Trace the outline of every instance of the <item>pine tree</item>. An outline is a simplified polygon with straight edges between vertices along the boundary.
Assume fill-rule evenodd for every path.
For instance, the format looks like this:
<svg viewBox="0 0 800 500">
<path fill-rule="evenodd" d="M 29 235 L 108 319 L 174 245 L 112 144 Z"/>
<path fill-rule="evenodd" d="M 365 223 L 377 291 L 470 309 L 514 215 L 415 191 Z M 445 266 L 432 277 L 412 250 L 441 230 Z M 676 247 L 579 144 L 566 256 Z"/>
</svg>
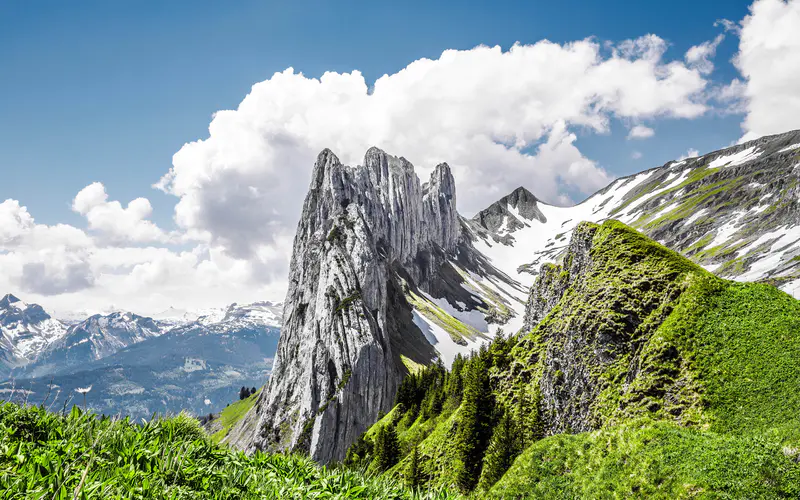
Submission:
<svg viewBox="0 0 800 500">
<path fill-rule="evenodd" d="M 249 389 L 243 386 L 242 386 L 239 393 L 239 399 L 241 400 L 245 399 L 250 396 L 249 392 Z"/>
<path fill-rule="evenodd" d="M 517 456 L 522 450 L 519 430 L 511 414 L 504 411 L 498 423 L 495 427 L 483 461 L 483 466 L 480 479 L 480 489 L 487 490 L 498 481 L 509 468 Z"/>
<path fill-rule="evenodd" d="M 374 462 L 376 467 L 379 471 L 383 471 L 387 470 L 396 464 L 399 459 L 399 442 L 395 428 L 391 422 L 381 427 L 380 427 L 376 435 L 374 447 Z"/>
<path fill-rule="evenodd" d="M 252 387 L 250 390 L 250 395 L 252 395 L 256 393 L 257 391 L 256 387 Z"/>
<path fill-rule="evenodd" d="M 533 389 L 523 384 L 518 387 L 518 401 L 516 406 L 514 418 L 519 431 L 520 449 L 523 450 L 535 442 L 544 437 L 544 428 L 541 419 L 540 411 L 541 403 L 541 394 L 537 387 Z"/>
<path fill-rule="evenodd" d="M 409 487 L 415 489 L 420 487 L 422 482 L 421 473 L 419 463 L 418 447 L 416 444 L 412 450 L 406 473 L 406 481 Z"/>
<path fill-rule="evenodd" d="M 350 466 L 358 466 L 365 462 L 368 457 L 373 454 L 374 448 L 373 441 L 367 437 L 366 432 L 361 434 L 357 440 L 349 448 L 347 452 L 344 464 Z"/>
<path fill-rule="evenodd" d="M 483 456 L 490 440 L 492 419 L 494 410 L 493 397 L 490 386 L 486 363 L 483 356 L 479 355 L 472 358 L 465 368 L 466 375 L 464 381 L 463 398 L 461 406 L 461 418 L 458 439 L 459 450 L 458 457 L 463 465 L 458 471 L 457 484 L 465 492 L 471 491 L 476 485 L 480 477 Z"/>
</svg>

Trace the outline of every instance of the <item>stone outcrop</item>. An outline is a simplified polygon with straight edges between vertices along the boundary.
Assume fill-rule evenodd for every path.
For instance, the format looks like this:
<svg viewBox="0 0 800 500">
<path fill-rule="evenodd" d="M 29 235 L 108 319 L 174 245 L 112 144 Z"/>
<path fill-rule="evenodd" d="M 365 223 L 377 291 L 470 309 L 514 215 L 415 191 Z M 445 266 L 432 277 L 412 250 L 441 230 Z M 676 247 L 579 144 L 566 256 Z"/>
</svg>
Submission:
<svg viewBox="0 0 800 500">
<path fill-rule="evenodd" d="M 538 207 L 539 200 L 524 187 L 519 187 L 513 191 L 477 214 L 472 218 L 472 222 L 494 233 L 499 233 L 501 236 L 527 226 L 532 220 L 541 223 L 546 223 L 547 219 Z"/>
<path fill-rule="evenodd" d="M 440 269 L 451 259 L 457 259 L 460 242 L 460 220 L 456 210 L 455 184 L 448 165 L 437 165 L 428 183 L 421 184 L 410 162 L 373 148 L 366 153 L 363 166 L 344 166 L 330 150 L 324 150 L 317 159 L 295 239 L 283 316 L 284 322 L 272 377 L 252 411 L 233 430 L 226 440 L 243 449 L 306 451 L 318 461 L 342 460 L 349 445 L 378 418 L 379 412 L 390 410 L 399 381 L 406 372 L 403 357 L 417 363 L 431 363 L 437 354 L 413 322 L 411 308 L 405 299 L 407 287 L 423 289 L 442 288 Z"/>
<path fill-rule="evenodd" d="M 543 423 L 547 434 L 588 431 L 599 427 L 609 414 L 637 409 L 647 405 L 648 397 L 658 394 L 658 405 L 671 404 L 677 415 L 691 403 L 676 395 L 667 397 L 668 388 L 665 376 L 641 376 L 642 348 L 669 314 L 690 281 L 689 276 L 702 276 L 701 270 L 684 259 L 614 220 L 601 225 L 582 223 L 576 227 L 561 264 L 545 264 L 532 287 L 526 309 L 524 330 L 536 328 L 543 347 L 529 362 L 541 365 L 538 386 L 541 393 Z M 649 355 L 658 357 L 663 364 L 674 358 L 672 351 L 657 353 L 649 348 Z M 604 391 L 612 391 L 615 384 L 625 387 L 624 393 L 602 395 Z"/>
</svg>

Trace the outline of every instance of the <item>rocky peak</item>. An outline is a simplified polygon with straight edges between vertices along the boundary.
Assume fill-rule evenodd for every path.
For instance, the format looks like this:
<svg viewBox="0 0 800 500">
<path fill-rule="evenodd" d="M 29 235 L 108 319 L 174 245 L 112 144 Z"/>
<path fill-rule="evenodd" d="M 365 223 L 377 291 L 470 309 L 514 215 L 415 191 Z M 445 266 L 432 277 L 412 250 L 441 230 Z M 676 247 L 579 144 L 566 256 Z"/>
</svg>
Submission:
<svg viewBox="0 0 800 500">
<path fill-rule="evenodd" d="M 532 222 L 546 223 L 547 219 L 538 206 L 539 200 L 529 191 L 521 186 L 513 191 L 474 216 L 472 221 L 481 227 L 501 237 L 525 227 L 529 227 Z"/>
<path fill-rule="evenodd" d="M 66 326 L 54 319 L 38 304 L 27 304 L 12 294 L 8 294 L 0 300 L 0 373 L 25 365 L 36 357 L 47 347 L 66 333 Z"/>
<path fill-rule="evenodd" d="M 422 186 L 411 163 L 373 147 L 365 154 L 363 166 L 344 166 L 330 150 L 323 150 L 318 156 L 296 234 L 283 315 L 283 325 L 273 375 L 253 411 L 231 433 L 227 441 L 244 449 L 300 450 L 323 462 L 343 458 L 348 446 L 391 405 L 398 385 L 405 371 L 403 357 L 417 363 L 431 363 L 437 354 L 412 320 L 411 306 L 407 303 L 404 290 L 412 286 L 426 291 L 442 263 L 455 257 L 460 234 L 453 177 L 447 164 L 436 166 L 428 182 Z"/>
<path fill-rule="evenodd" d="M 11 294 L 7 294 L 1 299 L 0 300 L 0 308 L 5 309 L 9 308 L 12 304 L 19 302 L 22 302 L 17 297 Z"/>
</svg>

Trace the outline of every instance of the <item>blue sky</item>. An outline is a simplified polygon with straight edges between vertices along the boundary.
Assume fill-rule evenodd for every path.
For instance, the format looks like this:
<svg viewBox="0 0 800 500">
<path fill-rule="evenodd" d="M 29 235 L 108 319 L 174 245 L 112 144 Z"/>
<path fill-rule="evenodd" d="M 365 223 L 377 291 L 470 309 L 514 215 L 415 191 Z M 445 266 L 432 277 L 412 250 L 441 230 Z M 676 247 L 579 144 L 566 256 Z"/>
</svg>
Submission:
<svg viewBox="0 0 800 500">
<path fill-rule="evenodd" d="M 332 148 L 345 163 L 359 162 L 370 145 L 412 160 L 423 181 L 438 162 L 448 161 L 456 178 L 458 209 L 468 217 L 522 184 L 548 203 L 578 202 L 616 177 L 655 167 L 694 151 L 706 153 L 749 138 L 800 128 L 800 0 L 692 1 L 433 2 L 77 1 L 0 1 L 0 295 L 9 291 L 57 310 L 125 308 L 150 314 L 168 305 L 191 308 L 283 298 L 293 237 L 315 156 L 322 148 Z"/>
<path fill-rule="evenodd" d="M 147 195 L 154 207 L 153 220 L 169 228 L 176 198 L 149 188 L 169 169 L 172 156 L 186 142 L 207 137 L 210 117 L 217 109 L 235 108 L 252 85 L 290 66 L 314 78 L 325 72 L 360 70 L 370 83 L 385 73 L 392 74 L 420 57 L 436 58 L 445 48 L 468 49 L 479 44 L 510 46 L 515 42 L 532 43 L 544 38 L 560 43 L 589 37 L 617 41 L 654 32 L 671 44 L 665 57 L 679 57 L 691 46 L 712 38 L 723 30 L 713 25 L 718 18 L 741 19 L 747 12 L 748 1 L 599 2 L 574 0 L 563 2 L 153 2 L 114 1 L 78 2 L 0 2 L 0 166 L 4 174 L 0 198 L 18 198 L 41 223 L 81 223 L 81 217 L 68 209 L 77 191 L 94 181 L 103 181 L 112 199 L 126 200 Z M 726 145 L 740 136 L 741 116 L 709 116 L 692 120 L 666 120 L 656 125 L 656 136 L 645 144 L 626 142 L 623 125 L 614 123 L 610 135 L 579 134 L 578 146 L 588 156 L 617 176 L 664 163 L 691 148 L 702 152 Z M 728 81 L 737 74 L 729 61 L 737 49 L 735 38 L 727 38 L 718 49 L 714 79 Z M 640 160 L 631 160 L 632 149 L 643 152 Z"/>
</svg>

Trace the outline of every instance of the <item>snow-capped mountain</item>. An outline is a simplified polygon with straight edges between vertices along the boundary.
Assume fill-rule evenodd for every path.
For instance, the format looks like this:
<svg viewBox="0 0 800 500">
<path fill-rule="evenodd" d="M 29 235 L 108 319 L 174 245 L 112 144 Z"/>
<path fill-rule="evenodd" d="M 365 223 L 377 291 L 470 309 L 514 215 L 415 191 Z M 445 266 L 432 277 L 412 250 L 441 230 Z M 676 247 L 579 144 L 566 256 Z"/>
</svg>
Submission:
<svg viewBox="0 0 800 500">
<path fill-rule="evenodd" d="M 7 294 L 0 301 L 0 374 L 27 363 L 34 359 L 51 344 L 63 337 L 67 331 L 67 327 L 59 321 L 53 318 L 40 306 L 36 304 L 27 304 L 11 294 Z"/>
<path fill-rule="evenodd" d="M 770 136 L 698 157 L 669 162 L 661 167 L 618 179 L 580 204 L 570 207 L 558 207 L 542 203 L 522 187 L 475 216 L 470 222 L 475 247 L 496 266 L 527 286 L 533 282 L 535 273 L 542 263 L 556 260 L 568 244 L 573 229 L 581 221 L 601 222 L 607 219 L 617 219 L 641 231 L 665 245 L 684 254 L 720 276 L 743 281 L 767 280 L 788 292 L 800 297 L 800 181 L 800 130 L 779 135 Z"/>
<path fill-rule="evenodd" d="M 223 324 L 233 329 L 238 329 L 250 326 L 270 326 L 277 327 L 281 326 L 282 307 L 281 303 L 274 304 L 268 301 L 242 305 L 234 303 L 225 308 L 210 311 L 205 314 L 199 315 L 196 321 L 202 325 L 209 326 L 216 324 Z"/>
<path fill-rule="evenodd" d="M 76 333 L 75 341 L 52 351 L 12 381 L 0 385 L 0 393 L 12 386 L 23 387 L 31 399 L 44 398 L 52 382 L 59 404 L 71 396 L 76 388 L 93 385 L 88 400 L 93 412 L 129 415 L 136 418 L 149 417 L 154 413 L 175 413 L 185 410 L 200 414 L 217 410 L 235 399 L 241 386 L 260 386 L 269 378 L 279 335 L 280 306 L 269 303 L 244 304 L 208 311 L 202 317 L 180 324 L 170 323 L 170 317 L 159 321 L 123 313 L 90 319 L 80 325 L 87 326 L 74 332 L 96 332 L 98 341 L 121 331 L 126 332 L 125 338 L 138 340 L 96 359 L 90 359 L 95 353 L 86 348 L 93 344 Z M 134 333 L 132 325 L 140 325 L 141 330 Z M 109 346 L 109 342 L 97 342 L 103 346 Z M 76 363 L 75 358 L 84 359 L 83 363 Z M 117 325 L 118 329 L 111 329 L 107 325 Z M 165 332 L 165 324 L 171 325 Z"/>
<path fill-rule="evenodd" d="M 218 323 L 225 323 L 233 327 L 238 327 L 250 324 L 261 326 L 272 326 L 279 327 L 281 323 L 282 303 L 277 304 L 267 301 L 248 304 L 241 304 L 233 303 L 225 307 L 194 310 L 182 309 L 171 307 L 152 316 L 154 320 L 168 329 L 197 322 L 206 326 Z"/>
<path fill-rule="evenodd" d="M 161 325 L 151 319 L 128 312 L 115 312 L 107 315 L 95 315 L 77 324 L 70 326 L 65 335 L 51 344 L 38 356 L 34 362 L 24 368 L 24 373 L 28 376 L 42 376 L 48 374 L 69 372 L 83 367 L 88 363 L 109 356 L 126 347 L 161 335 L 164 331 Z"/>
</svg>

